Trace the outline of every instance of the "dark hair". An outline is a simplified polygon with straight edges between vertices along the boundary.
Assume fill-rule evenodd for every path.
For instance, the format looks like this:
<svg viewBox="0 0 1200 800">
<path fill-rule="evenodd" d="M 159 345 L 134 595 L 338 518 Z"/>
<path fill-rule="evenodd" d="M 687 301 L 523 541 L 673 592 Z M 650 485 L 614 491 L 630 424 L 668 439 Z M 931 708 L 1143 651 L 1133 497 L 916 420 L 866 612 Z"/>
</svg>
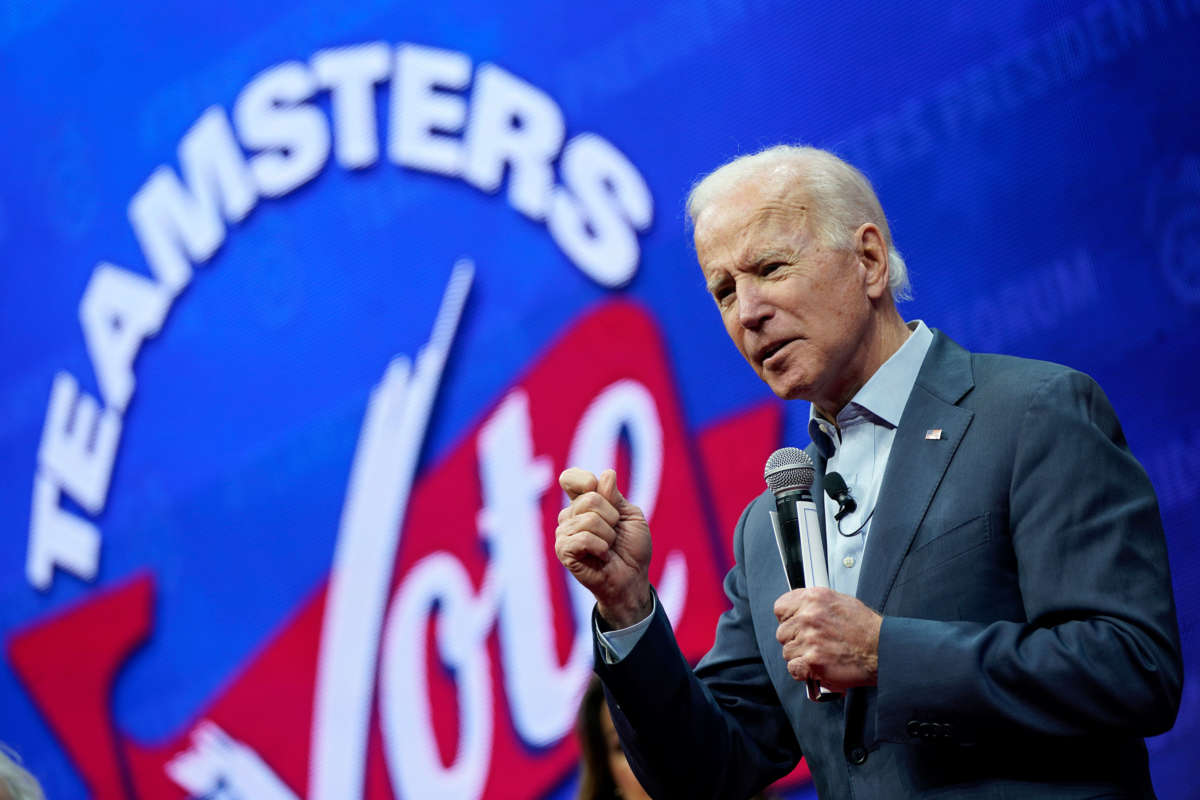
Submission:
<svg viewBox="0 0 1200 800">
<path fill-rule="evenodd" d="M 581 702 L 576 725 L 576 731 L 581 751 L 581 761 L 578 800 L 614 800 L 618 797 L 616 785 L 609 764 L 608 745 L 601 719 L 607 705 L 602 685 L 597 677 L 593 676 Z"/>
</svg>

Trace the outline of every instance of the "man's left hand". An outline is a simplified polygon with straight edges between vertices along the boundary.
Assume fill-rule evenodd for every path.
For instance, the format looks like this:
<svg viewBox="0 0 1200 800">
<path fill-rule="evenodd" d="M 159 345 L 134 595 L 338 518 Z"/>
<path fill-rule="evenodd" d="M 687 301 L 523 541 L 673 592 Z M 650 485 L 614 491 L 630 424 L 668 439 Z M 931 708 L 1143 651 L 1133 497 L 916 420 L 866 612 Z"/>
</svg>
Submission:
<svg viewBox="0 0 1200 800">
<path fill-rule="evenodd" d="M 792 590 L 781 596 L 774 605 L 774 612 L 780 623 L 775 637 L 781 644 L 789 673 L 797 680 L 817 679 L 824 688 L 839 692 L 851 687 L 877 685 L 878 647 L 882 617 L 856 598 L 827 588 L 813 587 Z"/>
</svg>

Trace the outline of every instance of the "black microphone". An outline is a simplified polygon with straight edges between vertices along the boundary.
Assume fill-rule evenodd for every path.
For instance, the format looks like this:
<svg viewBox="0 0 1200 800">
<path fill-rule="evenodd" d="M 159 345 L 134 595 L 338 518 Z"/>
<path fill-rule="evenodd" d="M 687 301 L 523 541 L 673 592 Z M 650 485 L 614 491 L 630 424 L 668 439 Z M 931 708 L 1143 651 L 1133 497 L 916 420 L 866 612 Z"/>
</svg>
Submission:
<svg viewBox="0 0 1200 800">
<path fill-rule="evenodd" d="M 824 478 L 824 488 L 827 495 L 838 504 L 838 510 L 835 515 L 835 519 L 840 522 L 845 516 L 856 510 L 857 506 L 842 476 L 836 472 L 828 472 Z"/>
<path fill-rule="evenodd" d="M 778 543 L 790 589 L 805 587 L 801 542 L 801 522 L 798 511 L 798 503 L 806 503 L 815 507 L 811 494 L 811 488 L 815 475 L 812 460 L 805 452 L 794 446 L 777 449 L 768 459 L 764 469 L 764 478 L 769 489 L 774 493 L 779 526 Z"/>
<path fill-rule="evenodd" d="M 775 533 L 777 543 L 790 589 L 805 587 L 803 549 L 802 540 L 808 538 L 808 520 L 816 518 L 816 510 L 811 493 L 815 472 L 811 458 L 796 446 L 777 449 L 768 459 L 764 469 L 764 479 L 775 496 L 776 508 Z M 816 700 L 833 696 L 822 691 L 817 680 L 809 678 L 806 682 L 809 699 Z"/>
</svg>

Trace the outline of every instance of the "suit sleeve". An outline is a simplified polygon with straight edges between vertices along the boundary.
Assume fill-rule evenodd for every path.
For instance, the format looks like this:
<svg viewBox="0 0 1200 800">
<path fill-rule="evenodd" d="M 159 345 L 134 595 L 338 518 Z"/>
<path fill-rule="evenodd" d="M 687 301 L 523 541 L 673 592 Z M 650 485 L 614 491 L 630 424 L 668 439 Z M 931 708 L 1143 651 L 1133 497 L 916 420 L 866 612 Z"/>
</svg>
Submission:
<svg viewBox="0 0 1200 800">
<path fill-rule="evenodd" d="M 735 535 L 736 564 L 724 580 L 725 591 L 733 606 L 719 620 L 714 646 L 693 672 L 681 653 L 660 602 L 650 626 L 625 660 L 607 665 L 597 647 L 596 670 L 604 683 L 615 725 L 635 773 L 651 796 L 666 798 L 746 798 L 789 772 L 800 759 L 799 746 L 760 658 L 751 622 L 741 555 L 746 516 L 744 512 Z"/>
<path fill-rule="evenodd" d="M 880 638 L 877 732 L 885 740 L 911 743 L 926 720 L 948 738 L 969 742 L 1019 734 L 1062 736 L 1111 735 L 1145 737 L 1170 729 L 1178 710 L 1182 677 L 1179 639 L 1164 536 L 1154 492 L 1144 471 L 1129 452 L 1113 410 L 1096 383 L 1079 372 L 1059 372 L 1034 389 L 1020 422 L 1008 498 L 1009 528 L 1026 620 L 983 623 L 885 617 Z"/>
</svg>

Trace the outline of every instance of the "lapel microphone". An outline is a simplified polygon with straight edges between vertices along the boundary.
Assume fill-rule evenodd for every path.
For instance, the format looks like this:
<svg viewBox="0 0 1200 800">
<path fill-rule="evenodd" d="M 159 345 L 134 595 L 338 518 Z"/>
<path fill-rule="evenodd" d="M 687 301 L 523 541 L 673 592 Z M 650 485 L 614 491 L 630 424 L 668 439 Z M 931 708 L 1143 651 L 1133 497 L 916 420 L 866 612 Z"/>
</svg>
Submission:
<svg viewBox="0 0 1200 800">
<path fill-rule="evenodd" d="M 836 472 L 829 472 L 824 477 L 824 489 L 826 493 L 838 506 L 838 510 L 835 515 L 835 520 L 839 522 L 847 515 L 856 510 L 857 506 L 842 476 Z"/>
</svg>

